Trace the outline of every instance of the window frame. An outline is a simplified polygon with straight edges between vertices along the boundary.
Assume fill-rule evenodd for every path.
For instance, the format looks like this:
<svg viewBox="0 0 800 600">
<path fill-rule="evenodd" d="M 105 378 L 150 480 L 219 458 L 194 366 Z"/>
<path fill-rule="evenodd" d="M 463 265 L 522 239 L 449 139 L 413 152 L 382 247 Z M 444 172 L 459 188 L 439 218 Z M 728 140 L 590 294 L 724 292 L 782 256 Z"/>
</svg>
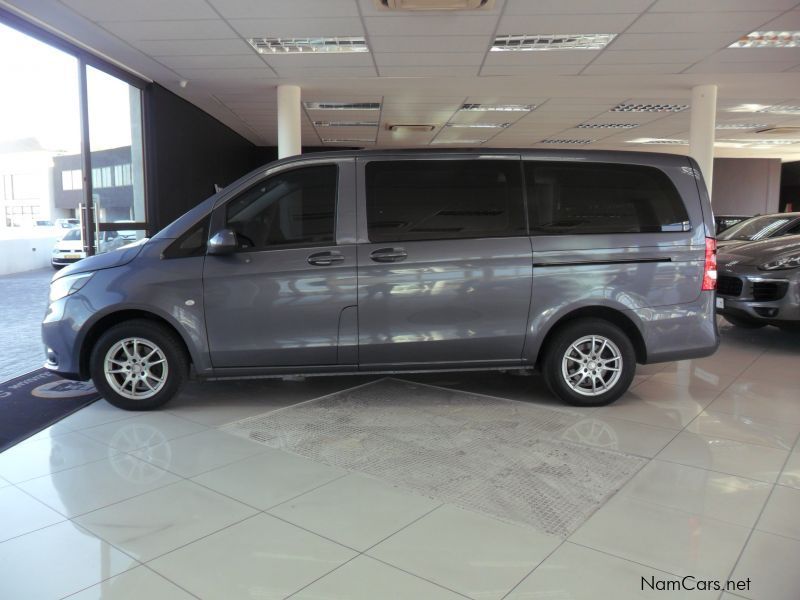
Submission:
<svg viewBox="0 0 800 600">
<path fill-rule="evenodd" d="M 531 237 L 597 236 L 676 235 L 691 236 L 694 227 L 690 208 L 676 183 L 665 170 L 655 165 L 626 162 L 607 161 L 597 160 L 576 162 L 560 160 L 544 160 L 533 157 L 523 157 L 521 163 L 526 211 L 528 218 L 528 230 Z M 547 232 L 535 228 L 535 223 L 538 212 L 538 205 L 536 197 L 529 198 L 528 187 L 527 164 L 548 166 L 552 165 L 583 166 L 596 165 L 622 167 L 633 167 L 645 169 L 654 169 L 660 172 L 669 182 L 680 201 L 686 215 L 684 229 L 669 231 L 645 231 L 627 232 L 623 231 L 587 232 L 574 231 L 566 232 Z"/>
<path fill-rule="evenodd" d="M 530 235 L 530 226 L 527 203 L 522 157 L 518 152 L 498 152 L 490 154 L 447 153 L 437 154 L 428 153 L 415 155 L 399 154 L 390 154 L 357 158 L 356 172 L 358 179 L 358 205 L 360 209 L 358 216 L 357 228 L 358 232 L 358 243 L 362 244 L 379 245 L 384 244 L 388 245 L 426 242 L 463 241 L 483 239 L 511 239 L 517 237 L 526 237 Z M 520 198 L 522 203 L 523 229 L 518 235 L 500 235 L 430 238 L 415 240 L 375 241 L 369 238 L 368 202 L 366 184 L 366 170 L 368 165 L 377 162 L 417 162 L 422 161 L 429 162 L 440 161 L 447 162 L 472 161 L 516 161 L 519 170 Z"/>
<path fill-rule="evenodd" d="M 334 210 L 332 240 L 310 244 L 285 244 L 262 248 L 236 249 L 233 254 L 244 254 L 308 248 L 327 247 L 339 245 L 340 215 L 342 201 L 343 165 L 341 160 L 329 160 L 311 160 L 287 164 L 275 169 L 269 169 L 261 176 L 245 182 L 228 196 L 214 206 L 211 215 L 210 226 L 208 232 L 208 239 L 218 232 L 227 227 L 227 208 L 229 204 L 248 192 L 252 189 L 273 178 L 282 176 L 290 172 L 322 166 L 331 166 L 336 169 Z"/>
</svg>

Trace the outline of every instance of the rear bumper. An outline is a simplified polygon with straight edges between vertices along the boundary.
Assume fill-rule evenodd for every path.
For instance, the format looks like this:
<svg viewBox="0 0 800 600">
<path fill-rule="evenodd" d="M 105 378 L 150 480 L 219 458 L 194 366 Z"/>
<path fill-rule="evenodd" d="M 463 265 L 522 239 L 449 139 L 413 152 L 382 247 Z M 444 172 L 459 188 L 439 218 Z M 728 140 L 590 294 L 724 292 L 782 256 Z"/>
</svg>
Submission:
<svg viewBox="0 0 800 600">
<path fill-rule="evenodd" d="M 744 317 L 768 323 L 775 322 L 800 321 L 800 273 L 791 270 L 774 272 L 760 271 L 753 267 L 742 267 L 744 268 L 720 271 L 720 278 L 725 278 L 725 284 L 719 296 L 724 301 L 724 307 L 718 309 L 719 314 Z"/>
</svg>

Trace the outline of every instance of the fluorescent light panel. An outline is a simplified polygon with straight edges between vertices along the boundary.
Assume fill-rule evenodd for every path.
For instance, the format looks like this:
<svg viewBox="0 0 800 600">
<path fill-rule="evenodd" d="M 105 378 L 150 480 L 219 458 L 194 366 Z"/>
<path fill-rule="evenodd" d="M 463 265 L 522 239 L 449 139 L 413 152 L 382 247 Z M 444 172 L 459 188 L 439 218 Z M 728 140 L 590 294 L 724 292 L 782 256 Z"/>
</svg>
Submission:
<svg viewBox="0 0 800 600">
<path fill-rule="evenodd" d="M 800 31 L 753 31 L 728 46 L 728 48 L 793 48 L 800 47 Z"/>
<path fill-rule="evenodd" d="M 490 51 L 497 52 L 536 51 L 565 50 L 601 50 L 615 38 L 617 34 L 597 33 L 590 34 L 523 34 L 501 35 L 496 37 Z"/>
<path fill-rule="evenodd" d="M 589 144 L 594 142 L 596 140 L 590 139 L 545 139 L 538 142 L 544 144 L 551 144 L 574 145 L 584 145 Z"/>
<path fill-rule="evenodd" d="M 774 114 L 791 115 L 796 115 L 800 114 L 800 106 L 796 105 L 773 105 L 761 109 L 755 112 L 764 113 Z"/>
<path fill-rule="evenodd" d="M 800 138 L 788 138 L 784 139 L 728 139 L 718 140 L 721 142 L 742 144 L 748 147 L 767 146 L 778 146 L 800 144 Z"/>
<path fill-rule="evenodd" d="M 611 112 L 680 112 L 689 108 L 689 105 L 682 104 L 654 103 L 621 103 L 611 109 Z"/>
<path fill-rule="evenodd" d="M 378 121 L 313 121 L 314 127 L 378 127 Z"/>
<path fill-rule="evenodd" d="M 321 142 L 328 143 L 374 143 L 375 140 L 372 138 L 329 138 L 323 137 Z"/>
<path fill-rule="evenodd" d="M 473 112 L 529 112 L 535 109 L 535 105 L 510 104 L 500 105 L 481 104 L 473 103 L 469 103 L 467 104 L 463 104 L 459 110 Z"/>
<path fill-rule="evenodd" d="M 488 129 L 503 129 L 509 127 L 512 123 L 447 123 L 444 127 L 451 128 L 462 128 L 479 129 L 483 128 Z"/>
<path fill-rule="evenodd" d="M 304 102 L 303 104 L 307 110 L 346 110 L 377 111 L 381 109 L 381 102 Z"/>
<path fill-rule="evenodd" d="M 744 130 L 759 129 L 768 127 L 768 124 L 746 123 L 717 123 L 715 127 L 718 130 Z"/>
<path fill-rule="evenodd" d="M 452 140 L 440 139 L 434 139 L 430 144 L 454 144 L 471 145 L 482 144 L 486 142 L 486 139 L 456 139 Z"/>
<path fill-rule="evenodd" d="M 626 140 L 626 143 L 641 144 L 672 145 L 688 145 L 688 140 L 680 139 L 658 138 L 650 138 L 645 137 L 641 138 L 637 138 L 629 140 Z"/>
<path fill-rule="evenodd" d="M 581 123 L 576 126 L 576 128 L 587 129 L 601 129 L 605 128 L 614 129 L 629 129 L 634 128 L 639 126 L 639 124 L 633 123 Z"/>
<path fill-rule="evenodd" d="M 249 38 L 248 42 L 261 54 L 292 54 L 297 53 L 312 54 L 369 52 L 365 38 L 359 37 L 346 36 L 344 37 L 307 37 L 289 38 L 267 37 Z"/>
</svg>

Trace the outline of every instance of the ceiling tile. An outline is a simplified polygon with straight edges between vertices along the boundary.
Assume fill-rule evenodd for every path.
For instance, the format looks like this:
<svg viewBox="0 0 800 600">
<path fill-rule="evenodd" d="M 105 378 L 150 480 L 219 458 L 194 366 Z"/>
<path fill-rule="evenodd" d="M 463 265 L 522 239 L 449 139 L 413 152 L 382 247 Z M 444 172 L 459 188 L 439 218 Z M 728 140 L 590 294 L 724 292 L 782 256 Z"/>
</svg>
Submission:
<svg viewBox="0 0 800 600">
<path fill-rule="evenodd" d="M 369 34 L 377 36 L 383 35 L 402 36 L 435 35 L 441 36 L 456 35 L 476 35 L 483 34 L 490 35 L 494 32 L 497 21 L 495 16 L 461 16 L 457 15 L 445 16 L 426 16 L 422 17 L 418 15 L 405 17 L 369 17 L 364 19 Z M 412 45 L 412 41 L 407 41 L 408 46 Z"/>
<path fill-rule="evenodd" d="M 477 75 L 479 65 L 465 66 L 421 66 L 385 66 L 379 67 L 380 75 L 383 77 L 427 77 L 433 76 L 438 77 L 465 77 Z"/>
<path fill-rule="evenodd" d="M 233 55 L 250 53 L 255 54 L 253 48 L 243 41 L 238 39 L 225 39 L 221 40 L 176 40 L 142 41 L 134 42 L 133 45 L 152 56 L 179 56 L 202 55 Z"/>
<path fill-rule="evenodd" d="M 714 50 L 679 50 L 637 51 L 624 51 L 606 50 L 601 55 L 594 64 L 642 64 L 649 63 L 653 64 L 662 63 L 683 63 L 690 64 L 709 56 Z"/>
<path fill-rule="evenodd" d="M 788 10 L 798 3 L 795 0 L 678 0 L 658 0 L 649 10 L 649 12 L 717 12 L 773 10 Z"/>
<path fill-rule="evenodd" d="M 378 53 L 374 54 L 375 61 L 379 67 L 386 66 L 417 66 L 421 65 L 434 66 L 450 65 L 473 66 L 476 68 L 480 65 L 484 57 L 484 53 L 418 53 Z"/>
<path fill-rule="evenodd" d="M 355 0 L 208 0 L 224 17 L 233 19 L 262 18 L 302 18 L 303 16 L 328 17 L 358 16 L 358 10 Z M 166 0 L 165 4 L 170 3 L 174 0 Z"/>
<path fill-rule="evenodd" d="M 777 18 L 763 25 L 760 29 L 765 30 L 800 30 L 800 10 L 795 10 L 784 14 Z"/>
<path fill-rule="evenodd" d="M 530 0 L 508 0 L 504 15 L 531 15 L 554 14 L 619 13 L 638 13 L 644 11 L 651 4 L 653 0 L 538 0 L 534 2 Z"/>
<path fill-rule="evenodd" d="M 182 76 L 189 80 L 190 83 L 194 80 L 224 81 L 241 80 L 270 79 L 275 77 L 274 73 L 265 65 L 263 68 L 243 68 L 239 69 L 225 68 L 211 68 L 207 69 L 195 68 L 185 68 L 178 71 Z"/>
<path fill-rule="evenodd" d="M 128 0 L 61 0 L 65 4 L 93 21 L 181 20 L 192 19 L 216 19 L 219 17 L 204 0 L 173 0 L 158 2 L 135 2 Z"/>
<path fill-rule="evenodd" d="M 709 58 L 712 60 L 722 62 L 765 62 L 788 63 L 796 63 L 800 62 L 800 48 L 758 48 L 752 49 L 734 48 L 721 50 Z"/>
<path fill-rule="evenodd" d="M 142 21 L 104 22 L 100 25 L 119 37 L 128 41 L 155 40 L 195 40 L 237 38 L 236 33 L 221 19 L 215 20 L 161 21 Z"/>
<path fill-rule="evenodd" d="M 686 73 L 778 73 L 787 69 L 788 65 L 784 63 L 764 62 L 727 62 L 703 61 L 687 69 Z"/>
<path fill-rule="evenodd" d="M 628 31 L 630 33 L 694 32 L 739 32 L 743 34 L 756 29 L 765 22 L 776 17 L 779 13 L 762 11 L 758 12 L 697 13 L 667 13 L 645 14 L 632 25 Z"/>
<path fill-rule="evenodd" d="M 671 50 L 680 49 L 684 50 L 699 49 L 718 49 L 726 47 L 741 37 L 735 32 L 727 32 L 725 33 L 650 33 L 642 34 L 624 33 L 615 39 L 611 48 L 615 50 Z"/>
<path fill-rule="evenodd" d="M 370 67 L 374 64 L 369 53 L 304 53 L 292 54 L 268 53 L 260 55 L 266 62 L 277 69 L 287 69 L 313 67 Z"/>
<path fill-rule="evenodd" d="M 517 75 L 522 76 L 540 74 L 569 75 L 579 74 L 584 65 L 539 65 L 537 66 L 484 66 L 480 73 L 481 76 L 510 76 Z"/>
<path fill-rule="evenodd" d="M 364 67 L 315 67 L 295 68 L 284 64 L 276 66 L 275 69 L 280 77 L 297 79 L 308 78 L 340 78 L 373 77 L 377 75 L 374 66 Z"/>
<path fill-rule="evenodd" d="M 410 14 L 415 14 L 407 11 L 394 11 L 377 8 L 375 4 L 375 0 L 358 0 L 360 4 L 361 12 L 365 17 L 385 16 L 389 17 L 396 16 L 406 16 Z M 459 15 L 475 16 L 496 15 L 500 13 L 504 5 L 505 0 L 495 0 L 494 6 L 490 9 L 468 10 L 458 10 Z M 452 16 L 452 11 L 425 11 L 422 15 L 431 16 Z"/>
<path fill-rule="evenodd" d="M 411 40 L 404 36 L 370 36 L 369 44 L 373 52 L 381 52 L 385 53 L 392 52 L 402 53 L 411 51 L 416 52 L 477 52 L 486 53 L 491 42 L 491 36 L 416 36 Z"/>
<path fill-rule="evenodd" d="M 256 68 L 264 68 L 264 62 L 256 54 L 249 54 L 245 55 L 217 55 L 199 56 L 195 55 L 191 56 L 165 56 L 157 59 L 163 64 L 172 69 L 199 68 L 245 68 L 249 67 Z"/>
<path fill-rule="evenodd" d="M 634 13 L 626 14 L 590 14 L 568 15 L 506 15 L 502 17 L 497 31 L 498 35 L 505 34 L 517 34 L 590 33 L 619 33 L 626 29 L 638 15 Z"/>
<path fill-rule="evenodd" d="M 343 18 L 308 18 L 286 19 L 232 19 L 228 21 L 234 29 L 244 37 L 282 37 L 331 36 L 364 36 L 364 30 L 360 19 L 356 17 L 345 17 Z"/>
<path fill-rule="evenodd" d="M 583 65 L 587 64 L 599 56 L 601 51 L 597 50 L 560 50 L 554 51 L 510 52 L 489 52 L 486 58 L 485 66 L 533 66 L 556 65 Z"/>
<path fill-rule="evenodd" d="M 679 73 L 688 67 L 692 63 L 661 63 L 655 64 L 651 63 L 643 64 L 598 64 L 597 62 L 583 69 L 582 75 L 633 75 L 654 73 L 665 74 Z"/>
</svg>

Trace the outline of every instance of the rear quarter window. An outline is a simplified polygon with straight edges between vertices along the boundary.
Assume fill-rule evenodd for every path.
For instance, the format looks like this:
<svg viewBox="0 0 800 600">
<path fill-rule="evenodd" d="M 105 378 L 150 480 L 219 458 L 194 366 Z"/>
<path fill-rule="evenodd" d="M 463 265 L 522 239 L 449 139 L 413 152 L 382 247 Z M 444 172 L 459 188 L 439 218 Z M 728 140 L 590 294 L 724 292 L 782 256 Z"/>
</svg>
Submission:
<svg viewBox="0 0 800 600">
<path fill-rule="evenodd" d="M 667 175 L 655 167 L 606 163 L 588 163 L 582 164 L 526 161 L 524 167 L 532 235 L 579 234 L 648 233 L 684 231 L 688 229 L 689 217 L 681 196 Z"/>
</svg>

